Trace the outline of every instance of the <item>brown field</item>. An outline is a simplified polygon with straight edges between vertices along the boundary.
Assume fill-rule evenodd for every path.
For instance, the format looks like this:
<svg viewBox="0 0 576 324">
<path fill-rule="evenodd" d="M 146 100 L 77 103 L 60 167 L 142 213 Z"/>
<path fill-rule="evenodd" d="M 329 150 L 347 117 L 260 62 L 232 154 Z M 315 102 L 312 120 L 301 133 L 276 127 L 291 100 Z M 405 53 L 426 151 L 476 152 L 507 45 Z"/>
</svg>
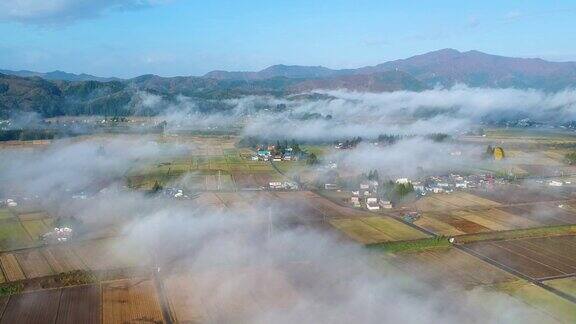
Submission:
<svg viewBox="0 0 576 324">
<path fill-rule="evenodd" d="M 498 202 L 502 204 L 509 204 L 528 203 L 564 200 L 572 198 L 564 189 L 557 189 L 549 188 L 544 192 L 541 190 L 526 188 L 525 186 L 507 185 L 505 186 L 499 186 L 493 190 L 477 190 L 473 192 L 473 194 L 481 197 L 487 199 Z"/>
<path fill-rule="evenodd" d="M 413 253 L 390 255 L 384 255 L 385 261 L 402 272 L 421 278 L 434 285 L 443 286 L 461 285 L 467 287 L 472 287 L 480 285 L 491 285 L 497 283 L 516 280 L 515 277 L 481 260 L 454 248 L 435 250 Z"/>
<path fill-rule="evenodd" d="M 559 236 L 561 237 L 537 238 L 489 242 L 472 243 L 465 246 L 476 252 L 499 263 L 511 268 L 531 278 L 540 280 L 558 276 L 572 275 L 576 275 L 576 236 Z"/>
<path fill-rule="evenodd" d="M 171 311 L 176 321 L 180 323 L 201 323 L 205 322 L 224 323 L 231 323 L 248 322 L 253 315 L 264 310 L 275 310 L 279 311 L 294 304 L 297 294 L 293 287 L 281 272 L 271 269 L 244 268 L 246 269 L 214 269 L 200 273 L 189 274 L 173 274 L 164 280 L 164 284 Z M 227 278 L 223 282 L 222 278 Z"/>
<path fill-rule="evenodd" d="M 23 324 L 52 323 L 56 323 L 58 311 L 59 301 L 61 293 L 60 289 L 52 289 L 33 292 L 10 296 L 9 300 L 0 322 L 9 324 L 14 323 Z"/>
<path fill-rule="evenodd" d="M 15 281 L 22 280 L 26 279 L 26 278 L 14 254 L 10 253 L 4 253 L 0 255 L 0 260 L 2 267 L 4 273 L 7 281 Z"/>
<path fill-rule="evenodd" d="M 93 285 L 85 285 L 62 289 L 57 319 L 57 323 L 62 324 L 72 324 L 81 323 L 92 324 L 101 323 L 101 291 L 99 286 Z"/>
<path fill-rule="evenodd" d="M 163 317 L 157 296 L 155 287 L 150 279 L 126 279 L 124 280 L 119 280 L 102 283 L 102 317 L 104 323 L 135 323 L 139 322 L 144 323 L 163 323 Z"/>
<path fill-rule="evenodd" d="M 424 214 L 421 218 L 415 221 L 414 224 L 436 234 L 449 236 L 453 236 L 465 234 L 465 233 L 455 227 L 448 224 L 426 214 Z"/>
<path fill-rule="evenodd" d="M 501 205 L 498 202 L 491 200 L 466 192 L 460 191 L 448 194 L 431 194 L 417 201 L 414 207 L 418 210 L 425 212 L 432 211 L 444 211 L 452 209 L 459 209 L 469 207 L 493 207 Z"/>
<path fill-rule="evenodd" d="M 24 273 L 28 279 L 46 276 L 53 274 L 52 270 L 49 264 L 45 259 L 39 250 L 29 250 L 15 253 L 16 257 L 24 272 Z"/>
<path fill-rule="evenodd" d="M 0 278 L 5 278 L 7 282 L 42 277 L 78 270 L 94 270 L 92 271 L 123 269 L 133 269 L 145 266 L 150 263 L 150 256 L 145 249 L 141 249 L 128 255 L 123 255 L 122 250 L 117 248 L 119 243 L 113 239 L 100 239 L 71 244 L 50 246 L 24 250 L 17 252 L 0 254 L 0 263 L 2 267 Z"/>
<path fill-rule="evenodd" d="M 248 173 L 243 173 L 235 172 L 234 174 L 233 172 L 233 177 L 234 181 L 239 189 L 258 189 L 264 186 L 257 181 L 254 174 Z"/>
<path fill-rule="evenodd" d="M 441 235 L 445 235 L 449 236 L 467 234 L 516 229 L 531 228 L 546 225 L 546 223 L 542 223 L 520 216 L 505 211 L 505 208 L 476 209 L 450 210 L 443 213 L 437 212 L 425 212 L 421 218 L 415 222 L 415 224 L 435 233 Z"/>
<path fill-rule="evenodd" d="M 41 250 L 43 255 L 50 265 L 55 273 L 60 273 L 67 272 L 75 270 L 87 270 L 87 268 L 79 257 L 76 255 L 71 246 L 61 245 L 63 246 L 54 246 L 45 248 Z"/>
<path fill-rule="evenodd" d="M 4 324 L 21 323 L 29 323 L 31 324 L 44 323 L 74 324 L 79 323 L 94 324 L 101 323 L 101 294 L 99 285 L 85 285 L 66 288 L 42 290 L 14 295 L 2 299 L 2 309 L 0 323 Z"/>
<path fill-rule="evenodd" d="M 513 214 L 518 215 L 524 218 L 543 225 L 557 225 L 576 224 L 576 210 L 571 208 L 571 204 L 575 204 L 572 202 L 538 202 L 540 203 L 525 204 L 516 206 L 502 207 L 500 209 Z"/>
</svg>

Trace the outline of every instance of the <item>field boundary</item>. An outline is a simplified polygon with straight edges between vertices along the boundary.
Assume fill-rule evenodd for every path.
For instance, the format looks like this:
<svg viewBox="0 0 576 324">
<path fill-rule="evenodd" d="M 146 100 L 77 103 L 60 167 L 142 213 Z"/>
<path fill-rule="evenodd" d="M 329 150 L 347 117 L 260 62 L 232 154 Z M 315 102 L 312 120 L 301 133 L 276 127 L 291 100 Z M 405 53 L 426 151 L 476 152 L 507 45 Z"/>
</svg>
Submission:
<svg viewBox="0 0 576 324">
<path fill-rule="evenodd" d="M 555 225 L 551 226 L 547 226 L 531 228 L 507 230 L 482 233 L 465 234 L 454 236 L 456 244 L 463 244 L 486 241 L 497 241 L 518 239 L 552 237 L 557 236 L 576 235 L 576 225 Z"/>
</svg>

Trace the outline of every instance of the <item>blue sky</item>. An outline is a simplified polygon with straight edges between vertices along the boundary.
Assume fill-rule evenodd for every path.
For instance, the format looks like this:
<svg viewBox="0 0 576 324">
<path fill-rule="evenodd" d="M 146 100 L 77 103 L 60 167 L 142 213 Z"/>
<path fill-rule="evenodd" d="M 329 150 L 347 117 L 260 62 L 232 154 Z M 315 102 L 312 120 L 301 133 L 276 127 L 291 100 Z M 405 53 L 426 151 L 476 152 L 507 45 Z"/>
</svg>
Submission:
<svg viewBox="0 0 576 324">
<path fill-rule="evenodd" d="M 576 1 L 338 1 L 300 1 L 221 0 L 207 1 L 174 0 L 8 0 L 0 2 L 0 69 L 25 69 L 43 72 L 57 70 L 106 76 L 130 77 L 150 73 L 166 76 L 183 75 L 200 75 L 214 69 L 233 70 L 258 70 L 274 64 L 322 65 L 333 68 L 346 68 L 370 65 L 449 47 L 464 51 L 473 49 L 506 56 L 537 57 L 558 61 L 576 60 Z"/>
</svg>

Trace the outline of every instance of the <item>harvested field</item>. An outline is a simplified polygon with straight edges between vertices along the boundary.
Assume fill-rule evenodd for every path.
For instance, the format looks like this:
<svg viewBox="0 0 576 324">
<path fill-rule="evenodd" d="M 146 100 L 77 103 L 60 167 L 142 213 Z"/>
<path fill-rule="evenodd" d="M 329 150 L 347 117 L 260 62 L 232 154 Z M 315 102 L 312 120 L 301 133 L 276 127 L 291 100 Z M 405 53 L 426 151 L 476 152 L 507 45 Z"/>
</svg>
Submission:
<svg viewBox="0 0 576 324">
<path fill-rule="evenodd" d="M 43 255 L 55 273 L 60 273 L 69 272 L 75 270 L 87 270 L 87 268 L 79 257 L 75 253 L 70 246 L 64 246 L 54 246 L 45 248 L 41 250 Z"/>
<path fill-rule="evenodd" d="M 10 296 L 8 303 L 0 321 L 0 323 L 12 324 L 16 323 L 21 324 L 54 323 L 56 322 L 61 291 L 58 289 L 51 289 Z"/>
<path fill-rule="evenodd" d="M 42 255 L 39 250 L 29 250 L 15 253 L 16 257 L 24 272 L 24 273 L 28 279 L 46 276 L 53 274 L 52 270 L 49 264 Z"/>
<path fill-rule="evenodd" d="M 279 311 L 294 304 L 297 294 L 293 287 L 281 272 L 273 269 L 251 268 L 243 269 L 215 269 L 201 273 L 185 274 L 174 274 L 165 279 L 165 288 L 171 311 L 178 323 L 235 323 L 250 322 L 251 316 L 260 313 L 262 309 L 275 310 Z M 221 278 L 226 278 L 225 282 Z"/>
<path fill-rule="evenodd" d="M 488 285 L 515 280 L 515 277 L 479 259 L 469 255 L 455 248 L 446 248 L 448 249 L 433 250 L 415 253 L 395 254 L 388 254 L 383 257 L 385 261 L 402 272 L 418 277 L 438 286 L 457 286 L 472 287 L 480 285 Z"/>
<path fill-rule="evenodd" d="M 461 191 L 448 194 L 432 194 L 418 200 L 415 204 L 415 208 L 424 212 L 433 211 L 444 211 L 452 209 L 459 209 L 469 207 L 486 207 L 484 208 L 499 206 L 500 204 L 492 200 L 486 199 L 476 195 Z"/>
<path fill-rule="evenodd" d="M 538 224 L 547 225 L 555 225 L 576 224 L 576 210 L 572 209 L 570 203 L 546 202 L 542 202 L 538 203 L 526 204 L 516 206 L 502 207 L 500 209 L 522 217 Z"/>
<path fill-rule="evenodd" d="M 427 235 L 400 222 L 390 217 L 380 217 L 375 216 L 371 217 L 363 217 L 351 219 L 330 219 L 329 222 L 335 227 L 343 232 L 351 238 L 361 243 L 365 244 L 418 239 L 427 237 Z"/>
<path fill-rule="evenodd" d="M 515 270 L 533 279 L 541 280 L 553 278 L 557 276 L 576 275 L 576 236 L 560 236 L 556 237 L 523 239 L 491 242 L 482 242 L 467 244 L 466 247 L 481 255 Z"/>
<path fill-rule="evenodd" d="M 25 275 L 20 266 L 14 254 L 10 253 L 4 253 L 0 255 L 0 262 L 2 266 L 3 271 L 7 281 L 15 281 L 22 280 L 26 279 Z"/>
<path fill-rule="evenodd" d="M 154 285 L 150 279 L 127 279 L 102 283 L 102 298 L 103 302 L 102 309 L 103 323 L 118 323 L 120 324 L 141 322 L 158 323 L 164 323 L 162 314 Z"/>
<path fill-rule="evenodd" d="M 473 192 L 473 194 L 481 197 L 487 199 L 498 202 L 502 204 L 510 204 L 527 203 L 565 200 L 570 198 L 570 196 L 561 190 L 555 190 L 548 188 L 545 193 L 541 190 L 531 189 L 513 185 L 506 185 L 504 186 L 499 186 L 492 190 L 477 190 Z"/>
<path fill-rule="evenodd" d="M 62 324 L 73 324 L 80 323 L 93 324 L 101 323 L 101 294 L 100 287 L 95 285 L 85 285 L 62 289 L 62 293 L 60 297 L 60 304 L 58 312 L 57 323 Z"/>
<path fill-rule="evenodd" d="M 490 209 L 472 210 L 451 210 L 443 213 L 435 212 L 424 213 L 423 217 L 415 222 L 415 224 L 435 233 L 441 235 L 453 236 L 454 235 L 469 234 L 517 229 L 538 227 L 544 225 L 532 220 L 503 211 L 502 208 L 488 208 Z"/>
<path fill-rule="evenodd" d="M 76 254 L 89 269 L 94 271 L 115 269 L 132 268 L 141 265 L 147 264 L 150 261 L 147 259 L 148 255 L 146 251 L 140 249 L 139 255 L 123 255 L 119 252 L 117 252 L 117 247 L 113 240 L 93 240 L 74 245 L 73 249 Z"/>
<path fill-rule="evenodd" d="M 466 233 L 461 231 L 455 227 L 448 224 L 426 214 L 423 215 L 423 216 L 414 222 L 414 224 L 436 234 L 449 236 L 453 236 L 465 234 Z"/>
</svg>

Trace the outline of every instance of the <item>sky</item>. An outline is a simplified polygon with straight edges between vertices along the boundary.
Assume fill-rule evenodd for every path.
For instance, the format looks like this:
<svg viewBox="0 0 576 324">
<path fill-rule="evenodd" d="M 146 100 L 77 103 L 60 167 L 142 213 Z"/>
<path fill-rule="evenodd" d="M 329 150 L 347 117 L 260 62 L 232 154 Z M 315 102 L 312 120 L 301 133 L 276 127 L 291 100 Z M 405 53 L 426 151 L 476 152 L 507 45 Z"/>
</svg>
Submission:
<svg viewBox="0 0 576 324">
<path fill-rule="evenodd" d="M 212 70 L 253 71 L 275 64 L 320 65 L 332 68 L 351 68 L 377 64 L 444 48 L 454 48 L 462 51 L 477 50 L 492 54 L 520 57 L 538 57 L 555 61 L 576 61 L 576 4 L 573 0 L 557 1 L 412 1 L 276 0 L 215 0 L 211 1 L 165 0 L 1 0 L 0 5 L 0 69 L 27 70 L 46 72 L 57 70 L 127 78 L 150 73 L 163 76 L 201 75 Z"/>
</svg>

